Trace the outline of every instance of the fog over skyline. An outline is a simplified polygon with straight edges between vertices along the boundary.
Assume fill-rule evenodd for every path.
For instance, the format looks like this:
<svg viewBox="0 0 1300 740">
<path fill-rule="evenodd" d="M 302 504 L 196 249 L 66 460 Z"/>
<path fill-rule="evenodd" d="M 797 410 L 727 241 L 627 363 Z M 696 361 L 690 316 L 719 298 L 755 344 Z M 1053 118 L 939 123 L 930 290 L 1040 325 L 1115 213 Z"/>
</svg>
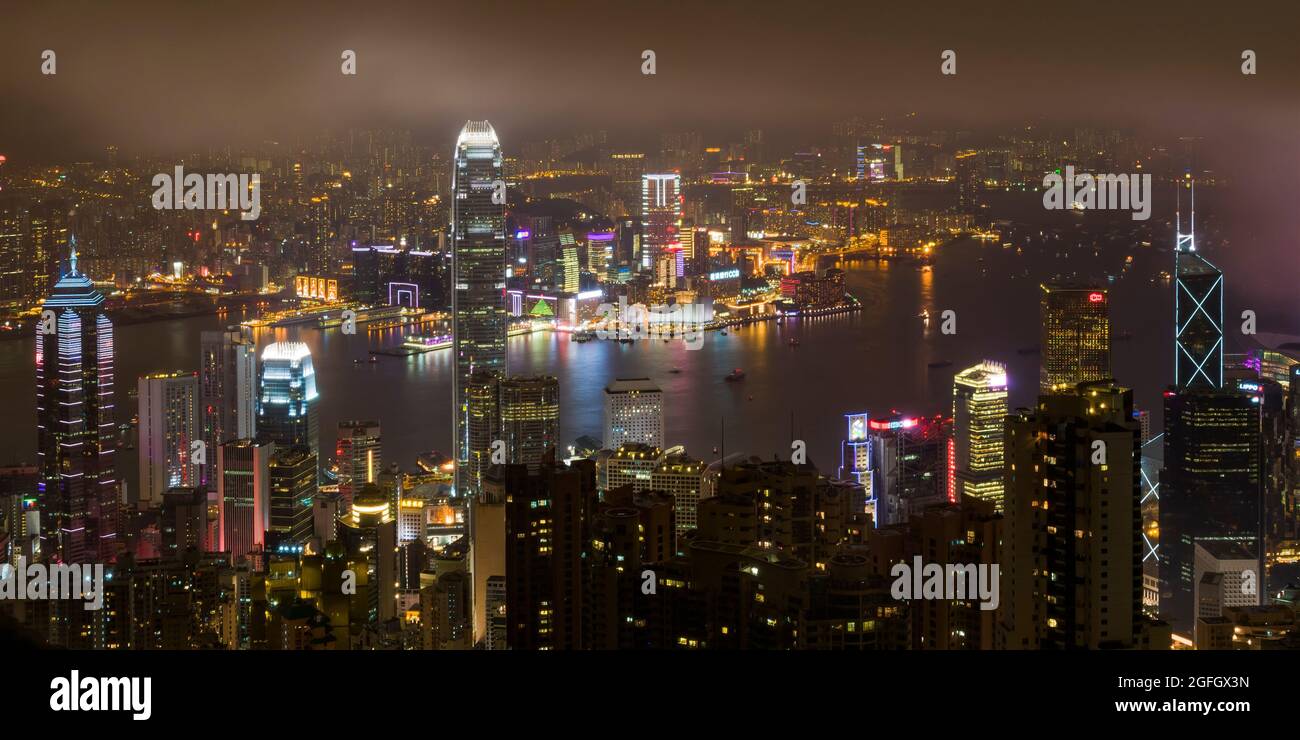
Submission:
<svg viewBox="0 0 1300 740">
<path fill-rule="evenodd" d="M 1022 126 L 1126 128 L 1172 146 L 1180 136 L 1201 136 L 1200 161 L 1233 187 L 1227 196 L 1250 243 L 1233 243 L 1240 259 L 1260 269 L 1234 278 L 1278 293 L 1300 278 L 1292 258 L 1300 230 L 1295 198 L 1300 161 L 1300 51 L 1291 39 L 1300 11 L 1283 2 L 1231 6 L 1208 2 L 1085 3 L 1053 18 L 1035 2 L 951 3 L 898 6 L 820 2 L 527 3 L 490 0 L 471 4 L 405 2 L 288 4 L 48 3 L 9 8 L 6 43 L 0 46 L 0 150 L 12 167 L 102 158 L 105 146 L 116 145 L 124 156 L 180 157 L 219 148 L 252 149 L 271 141 L 292 145 L 354 127 L 410 130 L 417 142 L 449 154 L 456 133 L 466 119 L 490 119 L 510 156 L 525 142 L 605 128 L 612 146 L 657 147 L 659 134 L 696 129 L 711 146 L 739 140 L 746 129 L 760 128 L 777 152 L 825 140 L 837 119 L 915 116 L 916 131 L 963 129 L 986 135 L 1007 134 Z M 940 75 L 940 53 L 947 48 L 957 52 L 957 75 Z M 347 48 L 357 53 L 357 76 L 340 74 L 340 54 Z M 1241 74 L 1242 49 L 1257 52 L 1258 75 Z M 42 50 L 57 52 L 57 75 L 40 74 Z M 656 75 L 641 74 L 641 52 L 656 51 Z"/>
<path fill-rule="evenodd" d="M 203 5 L 58 3 L 19 6 L 8 10 L 10 35 L 0 52 L 0 94 L 6 102 L 0 133 L 6 152 L 41 157 L 93 154 L 106 145 L 152 153 L 279 140 L 360 126 L 408 128 L 424 139 L 449 136 L 466 119 L 488 118 L 508 140 L 519 141 L 599 128 L 626 135 L 695 128 L 715 137 L 753 127 L 804 138 L 823 134 L 836 118 L 916 112 L 927 121 L 964 128 L 1003 127 L 1039 120 L 1057 124 L 1137 127 L 1177 135 L 1285 141 L 1300 121 L 1300 99 L 1295 94 L 1300 57 L 1290 37 L 1300 13 L 1281 2 L 1238 7 L 1227 17 L 1216 3 L 1087 3 L 1065 18 L 1043 18 L 1036 3 L 995 3 L 959 14 L 965 4 L 883 7 L 816 2 L 662 2 L 655 5 L 580 1 L 565 3 L 326 3 L 304 6 L 241 2 Z M 1259 55 L 1259 75 L 1240 74 L 1240 53 L 1249 47 Z M 359 74 L 345 77 L 338 70 L 343 49 L 356 50 Z M 956 50 L 958 75 L 939 75 L 940 52 Z M 58 74 L 40 75 L 41 52 L 57 52 Z M 641 51 L 656 51 L 657 74 L 641 75 Z"/>
</svg>

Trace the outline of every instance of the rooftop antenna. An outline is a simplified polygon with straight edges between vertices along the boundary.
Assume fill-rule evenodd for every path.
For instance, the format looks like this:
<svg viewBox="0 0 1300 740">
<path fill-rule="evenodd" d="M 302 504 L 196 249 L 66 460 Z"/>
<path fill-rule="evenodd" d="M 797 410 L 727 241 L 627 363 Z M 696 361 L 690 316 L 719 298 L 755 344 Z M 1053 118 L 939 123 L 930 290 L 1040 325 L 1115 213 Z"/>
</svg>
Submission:
<svg viewBox="0 0 1300 740">
<path fill-rule="evenodd" d="M 70 275 L 75 276 L 77 275 L 77 261 L 78 261 L 76 248 L 75 235 L 70 235 L 70 256 L 69 260 L 70 264 Z"/>
<path fill-rule="evenodd" d="M 1190 230 L 1187 234 L 1181 233 L 1181 183 L 1178 187 L 1176 213 L 1176 252 L 1186 251 L 1195 252 L 1194 233 L 1194 182 L 1189 173 L 1185 179 L 1189 181 L 1189 185 L 1191 192 L 1191 203 Z"/>
</svg>

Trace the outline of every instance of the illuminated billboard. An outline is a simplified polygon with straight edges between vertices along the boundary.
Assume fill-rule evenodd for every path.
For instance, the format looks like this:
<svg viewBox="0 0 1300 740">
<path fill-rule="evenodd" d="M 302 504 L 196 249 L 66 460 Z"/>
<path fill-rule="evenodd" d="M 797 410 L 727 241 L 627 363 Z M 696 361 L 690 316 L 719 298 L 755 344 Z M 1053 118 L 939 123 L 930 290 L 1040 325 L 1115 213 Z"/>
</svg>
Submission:
<svg viewBox="0 0 1300 740">
<path fill-rule="evenodd" d="M 295 279 L 295 293 L 298 298 L 309 299 L 330 302 L 338 301 L 338 279 L 313 276 L 299 275 Z"/>
</svg>

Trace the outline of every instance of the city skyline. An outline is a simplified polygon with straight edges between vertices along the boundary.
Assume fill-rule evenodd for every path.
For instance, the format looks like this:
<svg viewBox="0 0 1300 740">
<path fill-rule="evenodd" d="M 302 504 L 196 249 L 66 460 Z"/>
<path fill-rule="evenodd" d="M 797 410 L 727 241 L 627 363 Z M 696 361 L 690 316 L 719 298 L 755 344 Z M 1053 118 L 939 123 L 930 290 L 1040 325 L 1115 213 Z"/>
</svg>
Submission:
<svg viewBox="0 0 1300 740">
<path fill-rule="evenodd" d="M 317 17 L 270 7 L 241 44 L 270 38 L 264 25 L 285 18 L 285 34 L 213 72 L 210 8 L 162 13 L 110 62 L 94 62 L 148 2 L 119 12 L 24 8 L 16 13 L 31 29 L 67 28 L 37 48 L 2 51 L 0 94 L 52 122 L 0 122 L 0 397 L 10 409 L 0 446 L 0 632 L 43 647 L 101 651 L 858 650 L 888 651 L 1300 650 L 1300 316 L 1294 311 L 1296 210 L 1288 205 L 1298 107 L 1281 79 L 1300 70 L 1277 26 L 1251 16 L 1211 35 L 1200 7 L 1128 9 L 1125 24 L 1098 10 L 1033 21 L 1025 5 L 968 13 L 722 4 L 637 11 L 622 7 L 324 8 Z M 150 57 L 179 31 L 195 34 L 190 53 L 162 69 Z M 112 94 L 104 116 L 74 123 L 69 114 Z M 1074 48 L 1085 37 L 1106 41 L 1092 56 Z M 133 84 L 105 89 L 102 78 L 126 72 Z M 383 36 L 382 17 L 407 19 Z"/>
</svg>

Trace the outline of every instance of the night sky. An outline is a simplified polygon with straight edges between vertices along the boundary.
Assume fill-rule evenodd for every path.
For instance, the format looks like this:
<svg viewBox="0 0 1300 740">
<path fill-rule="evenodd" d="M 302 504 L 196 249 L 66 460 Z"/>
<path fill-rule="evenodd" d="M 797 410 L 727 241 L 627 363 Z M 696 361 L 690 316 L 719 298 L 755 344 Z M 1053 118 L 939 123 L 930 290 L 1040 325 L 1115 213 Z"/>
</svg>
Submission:
<svg viewBox="0 0 1300 740">
<path fill-rule="evenodd" d="M 748 128 L 821 134 L 836 117 L 913 112 L 969 127 L 1042 119 L 1070 124 L 1133 125 L 1207 135 L 1292 137 L 1300 120 L 1300 51 L 1293 42 L 1300 16 L 1294 3 L 1078 2 L 1073 9 L 1038 2 L 932 3 L 715 2 L 487 2 L 206 3 L 26 3 L 7 9 L 0 55 L 0 94 L 5 101 L 0 136 L 9 152 L 69 153 L 115 143 L 124 151 L 177 149 L 274 139 L 357 125 L 394 125 L 433 136 L 452 130 L 467 118 L 489 118 L 509 141 L 597 128 L 632 134 L 691 128 L 724 135 Z M 1240 52 L 1247 47 L 1259 53 L 1259 75 L 1240 75 Z M 358 76 L 345 78 L 338 69 L 343 48 L 358 52 Z M 937 71 L 944 48 L 958 52 L 958 76 L 944 77 Z M 40 75 L 40 53 L 48 48 L 58 53 L 58 75 Z M 641 50 L 656 50 L 659 72 L 651 78 L 640 73 Z"/>
</svg>

